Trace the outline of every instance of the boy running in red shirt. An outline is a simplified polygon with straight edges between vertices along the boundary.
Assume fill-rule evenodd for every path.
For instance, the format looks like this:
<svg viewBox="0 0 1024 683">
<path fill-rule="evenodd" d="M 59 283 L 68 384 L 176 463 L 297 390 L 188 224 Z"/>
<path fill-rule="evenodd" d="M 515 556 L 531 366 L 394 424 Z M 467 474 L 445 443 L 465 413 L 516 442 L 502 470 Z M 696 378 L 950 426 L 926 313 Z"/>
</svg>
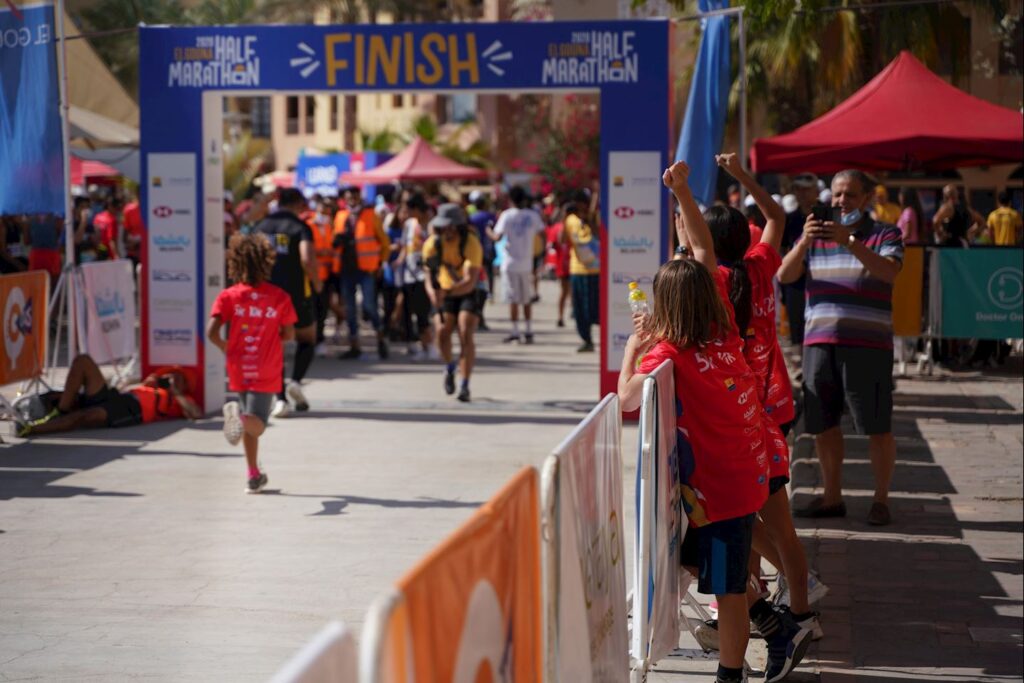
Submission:
<svg viewBox="0 0 1024 683">
<path fill-rule="evenodd" d="M 231 238 L 227 255 L 228 274 L 237 284 L 220 293 L 214 303 L 207 331 L 208 338 L 225 353 L 230 390 L 238 393 L 240 402 L 229 402 L 223 407 L 225 439 L 232 445 L 243 442 L 248 469 L 247 493 L 257 493 L 266 486 L 268 478 L 258 467 L 258 440 L 264 431 L 276 396 L 282 390 L 283 376 L 283 353 L 282 342 L 294 339 L 297 316 L 290 297 L 286 292 L 268 282 L 275 259 L 274 249 L 262 235 L 236 235 Z M 225 324 L 229 325 L 226 341 L 220 332 Z"/>
</svg>

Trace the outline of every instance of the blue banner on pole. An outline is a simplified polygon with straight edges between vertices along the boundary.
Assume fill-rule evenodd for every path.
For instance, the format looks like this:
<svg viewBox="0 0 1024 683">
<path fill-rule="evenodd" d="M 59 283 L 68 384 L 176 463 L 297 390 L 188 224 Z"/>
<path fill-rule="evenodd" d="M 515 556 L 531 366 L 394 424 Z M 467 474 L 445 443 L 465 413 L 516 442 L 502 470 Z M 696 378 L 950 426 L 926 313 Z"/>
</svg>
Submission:
<svg viewBox="0 0 1024 683">
<path fill-rule="evenodd" d="M 717 171 L 714 155 L 720 152 L 728 109 L 728 97 L 730 86 L 730 26 L 728 16 L 717 16 L 702 20 L 702 37 L 675 159 L 685 161 L 690 167 L 689 183 L 695 198 L 708 207 L 715 199 Z M 729 0 L 699 0 L 699 10 L 705 12 L 729 8 Z"/>
<path fill-rule="evenodd" d="M 0 214 L 41 213 L 64 214 L 64 194 L 61 130 L 54 32 L 54 11 L 51 5 L 15 8 L 9 6 L 0 11 L 0 179 Z"/>
</svg>

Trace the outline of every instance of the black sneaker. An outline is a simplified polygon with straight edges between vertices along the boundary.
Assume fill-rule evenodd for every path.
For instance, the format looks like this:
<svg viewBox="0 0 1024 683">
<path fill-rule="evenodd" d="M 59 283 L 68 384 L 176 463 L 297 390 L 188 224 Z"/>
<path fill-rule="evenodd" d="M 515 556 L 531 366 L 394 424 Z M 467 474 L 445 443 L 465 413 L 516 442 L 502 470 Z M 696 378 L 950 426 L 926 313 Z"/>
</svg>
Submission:
<svg viewBox="0 0 1024 683">
<path fill-rule="evenodd" d="M 534 343 L 534 336 L 532 333 L 528 333 L 526 334 L 525 334 L 523 343 L 528 345 Z"/>
<path fill-rule="evenodd" d="M 378 346 L 377 346 L 379 358 L 382 360 L 388 359 L 389 355 L 389 349 L 387 341 L 382 338 L 378 342 Z"/>
<path fill-rule="evenodd" d="M 593 343 L 589 342 L 585 342 L 577 348 L 577 353 L 585 353 L 594 351 L 594 347 Z"/>
<path fill-rule="evenodd" d="M 340 355 L 340 359 L 358 359 L 361 355 L 361 349 L 357 348 L 352 348 Z"/>
<path fill-rule="evenodd" d="M 451 395 L 455 393 L 455 373 L 446 371 L 445 374 L 444 385 L 444 389 L 446 394 Z"/>
<path fill-rule="evenodd" d="M 249 478 L 246 489 L 245 488 L 246 493 L 251 494 L 259 493 L 268 483 L 268 478 L 265 473 L 261 473 L 257 476 Z"/>
<path fill-rule="evenodd" d="M 556 323 L 556 327 L 560 328 L 564 328 L 565 324 L 564 320 L 558 320 Z"/>
<path fill-rule="evenodd" d="M 457 398 L 460 402 L 470 402 L 470 392 L 468 386 L 463 386 L 458 393 Z"/>
<path fill-rule="evenodd" d="M 518 343 L 520 340 L 520 336 L 517 334 L 510 334 L 501 341 L 506 344 L 511 343 Z"/>
<path fill-rule="evenodd" d="M 786 608 L 773 608 L 772 614 L 765 618 L 756 621 L 758 628 L 765 636 L 768 653 L 765 669 L 765 682 L 770 683 L 782 680 L 799 664 L 811 642 L 811 630 L 799 627 Z"/>
</svg>

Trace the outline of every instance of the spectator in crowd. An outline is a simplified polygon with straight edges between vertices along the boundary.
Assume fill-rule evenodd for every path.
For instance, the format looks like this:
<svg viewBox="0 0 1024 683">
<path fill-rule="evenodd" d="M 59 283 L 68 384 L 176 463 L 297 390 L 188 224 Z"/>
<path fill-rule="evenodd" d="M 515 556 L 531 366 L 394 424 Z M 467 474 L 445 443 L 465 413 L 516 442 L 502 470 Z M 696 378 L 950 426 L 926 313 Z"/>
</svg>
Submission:
<svg viewBox="0 0 1024 683">
<path fill-rule="evenodd" d="M 842 495 L 843 434 L 840 425 L 844 402 L 848 405 L 857 431 L 869 435 L 869 452 L 875 480 L 875 497 L 867 519 L 871 525 L 887 525 L 891 519 L 888 496 L 897 450 L 892 431 L 893 354 L 892 287 L 902 265 L 903 245 L 899 229 L 875 222 L 868 213 L 874 184 L 864 172 L 848 169 L 837 174 L 832 181 L 833 202 L 841 211 L 840 223 L 818 221 L 812 214 L 806 219 L 804 233 L 784 259 L 778 275 L 780 281 L 787 284 L 807 275 L 807 305 L 803 363 L 803 376 L 806 430 L 815 436 L 815 444 L 824 483 L 824 494 L 794 514 L 805 517 L 843 517 L 847 511 Z"/>
<path fill-rule="evenodd" d="M 402 294 L 404 262 L 399 260 L 403 227 L 397 211 L 391 209 L 390 204 L 384 204 L 389 210 L 384 216 L 382 224 L 389 241 L 389 252 L 383 263 L 381 281 L 381 291 L 383 302 L 383 317 L 382 321 L 387 337 L 392 341 L 402 340 L 403 332 L 402 326 L 404 301 Z"/>
<path fill-rule="evenodd" d="M 301 388 L 301 382 L 314 359 L 316 338 L 316 315 L 314 297 L 321 291 L 312 231 L 299 217 L 309 207 L 300 190 L 288 188 L 281 191 L 277 203 L 278 209 L 257 224 L 253 232 L 263 235 L 274 248 L 276 256 L 270 278 L 272 284 L 282 289 L 290 296 L 297 318 L 295 325 L 295 341 L 284 342 L 284 382 L 270 415 L 279 418 L 290 414 L 293 403 L 296 410 L 303 412 L 310 408 Z"/>
<path fill-rule="evenodd" d="M 137 196 L 130 195 L 123 212 L 123 239 L 126 255 L 133 263 L 136 270 L 141 262 L 141 250 L 145 232 L 145 228 L 142 218 L 140 205 Z"/>
<path fill-rule="evenodd" d="M 14 216 L 2 216 L 2 225 L 0 225 L 0 268 L 0 274 L 6 274 L 25 271 L 28 266 L 28 261 L 24 258 L 23 233 L 20 220 Z"/>
<path fill-rule="evenodd" d="M 560 285 L 560 290 L 558 302 L 558 315 L 556 325 L 561 328 L 565 326 L 564 320 L 566 307 L 570 300 L 571 295 L 570 278 L 570 251 L 564 237 L 564 222 L 566 217 L 575 210 L 574 204 L 568 203 L 556 214 L 557 220 L 548 227 L 546 231 L 547 247 L 549 252 L 553 252 L 554 266 L 554 274 Z"/>
<path fill-rule="evenodd" d="M 475 362 L 475 334 L 483 292 L 477 288 L 483 257 L 483 249 L 461 206 L 448 202 L 438 207 L 437 214 L 430 222 L 430 227 L 436 232 L 424 242 L 423 261 L 428 272 L 425 282 L 428 295 L 441 315 L 442 322 L 437 341 L 440 353 L 445 363 L 444 391 L 448 394 L 454 394 L 456 389 L 455 372 L 458 366 L 462 377 L 457 399 L 463 402 L 470 401 L 470 379 Z M 453 359 L 451 335 L 457 329 L 460 342 L 460 357 L 457 364 Z"/>
<path fill-rule="evenodd" d="M 339 286 L 346 310 L 350 347 L 341 357 L 347 359 L 359 358 L 362 354 L 359 337 L 359 309 L 357 305 L 357 288 L 362 296 L 362 308 L 377 335 L 378 356 L 382 359 L 387 359 L 389 350 L 377 303 L 377 282 L 382 264 L 390 254 L 390 241 L 374 208 L 365 205 L 359 188 L 346 188 L 343 197 L 346 207 L 335 216 L 333 246 L 337 251 L 336 264 L 339 280 Z"/>
<path fill-rule="evenodd" d="M 918 243 L 923 242 L 924 226 L 922 206 L 916 190 L 909 187 L 904 187 L 900 189 L 898 197 L 901 211 L 896 224 L 900 230 L 905 244 Z"/>
<path fill-rule="evenodd" d="M 792 191 L 796 201 L 796 208 L 787 212 L 782 244 L 783 256 L 793 249 L 802 236 L 806 219 L 814 205 L 818 200 L 819 189 L 817 176 L 812 173 L 804 173 L 796 176 L 791 183 Z M 783 301 L 785 305 L 789 327 L 791 344 L 798 347 L 802 346 L 804 336 L 805 278 L 802 276 L 789 283 L 783 283 L 781 289 Z"/>
<path fill-rule="evenodd" d="M 511 333 L 504 339 L 505 343 L 521 341 L 526 344 L 533 344 L 532 315 L 532 303 L 536 292 L 534 280 L 534 254 L 537 237 L 544 233 L 544 221 L 536 211 L 529 207 L 529 196 L 521 186 L 514 186 L 509 193 L 511 206 L 500 214 L 493 232 L 493 239 L 505 239 L 505 252 L 501 264 L 502 291 L 505 302 L 510 305 Z M 524 325 L 524 335 L 520 337 L 519 320 L 519 306 L 523 306 Z"/>
<path fill-rule="evenodd" d="M 476 210 L 469 213 L 470 222 L 475 227 L 483 248 L 484 257 L 483 266 L 483 271 L 486 276 L 489 298 L 494 296 L 494 264 L 496 257 L 495 243 L 490 236 L 490 232 L 494 227 L 497 219 L 495 215 L 490 209 L 490 202 L 487 196 L 478 190 L 474 190 L 469 196 L 470 206 Z M 479 329 L 483 331 L 488 330 L 483 317 L 481 317 Z"/>
<path fill-rule="evenodd" d="M 940 244 L 945 246 L 964 247 L 968 246 L 969 240 L 984 223 L 982 217 L 967 205 L 961 198 L 958 189 L 952 185 L 945 185 L 942 192 L 943 201 L 933 218 L 933 226 Z"/>
<path fill-rule="evenodd" d="M 117 217 L 120 201 L 115 199 L 101 199 L 98 205 L 94 203 L 94 209 L 97 205 L 102 208 L 92 216 L 92 220 L 101 260 L 118 259 L 117 245 L 119 238 L 119 227 Z"/>
<path fill-rule="evenodd" d="M 889 201 L 888 189 L 883 184 L 878 184 L 875 188 L 875 202 L 871 213 L 872 217 L 876 222 L 881 223 L 895 225 L 899 219 L 901 212 L 901 207 Z"/>
<path fill-rule="evenodd" d="M 51 288 L 56 285 L 61 272 L 62 263 L 59 245 L 62 222 L 58 217 L 52 214 L 36 214 L 28 217 L 27 221 L 28 227 L 26 234 L 30 248 L 28 259 L 28 270 L 43 270 L 49 273 L 50 277 Z"/>
<path fill-rule="evenodd" d="M 1008 191 L 1004 190 L 997 195 L 998 208 L 990 213 L 986 222 L 986 233 L 991 243 L 997 246 L 1017 246 L 1022 243 L 1023 231 L 1021 214 L 1011 207 L 1010 195 Z"/>
<path fill-rule="evenodd" d="M 399 259 L 403 261 L 403 315 L 406 338 L 409 342 L 408 355 L 411 360 L 424 359 L 436 360 L 440 357 L 436 347 L 432 345 L 431 311 L 432 305 L 427 293 L 426 276 L 423 260 L 423 246 L 428 236 L 428 204 L 421 193 L 405 194 L 399 215 L 403 220 L 403 230 Z"/>
<path fill-rule="evenodd" d="M 597 231 L 582 218 L 588 214 L 589 200 L 585 191 L 580 190 L 575 193 L 572 201 L 574 208 L 566 217 L 563 223 L 563 239 L 570 251 L 570 285 L 572 292 L 573 312 L 578 333 L 582 341 L 576 352 L 593 352 L 595 348 L 593 341 L 591 327 L 600 321 L 599 302 L 600 246 Z"/>
<path fill-rule="evenodd" d="M 318 277 L 322 286 L 316 300 L 316 342 L 315 353 L 319 356 L 325 355 L 325 330 L 328 313 L 333 311 L 336 321 L 336 329 L 340 329 L 344 314 L 340 301 L 340 295 L 336 276 L 333 271 L 335 252 L 332 245 L 333 235 L 333 218 L 336 212 L 332 201 L 328 198 L 321 198 L 317 204 L 317 211 L 307 222 L 312 233 L 318 269 Z"/>
</svg>

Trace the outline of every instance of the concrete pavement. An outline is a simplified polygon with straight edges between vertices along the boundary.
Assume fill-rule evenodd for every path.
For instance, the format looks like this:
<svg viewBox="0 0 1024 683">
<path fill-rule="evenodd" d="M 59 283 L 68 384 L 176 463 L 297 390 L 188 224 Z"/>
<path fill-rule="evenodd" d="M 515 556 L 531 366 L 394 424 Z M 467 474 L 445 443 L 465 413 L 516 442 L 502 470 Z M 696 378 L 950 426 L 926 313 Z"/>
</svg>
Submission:
<svg viewBox="0 0 1024 683">
<path fill-rule="evenodd" d="M 597 401 L 597 355 L 576 355 L 574 332 L 554 327 L 554 287 L 545 282 L 534 347 L 501 345 L 508 324 L 504 307 L 489 308 L 495 332 L 480 335 L 480 367 L 472 383 L 474 402 L 465 406 L 442 394 L 440 366 L 406 362 L 398 346 L 389 362 L 317 360 L 306 388 L 313 407 L 309 414 L 274 423 L 263 442 L 270 494 L 245 496 L 242 452 L 222 441 L 219 419 L 82 433 L 0 446 L 0 680 L 264 680 L 330 619 L 340 618 L 359 631 L 367 605 L 524 465 L 538 465 Z M 1021 546 L 1022 386 L 1019 358 L 1007 372 L 900 381 L 895 420 L 900 453 L 893 495 L 896 524 L 881 530 L 864 525 L 870 486 L 863 439 L 849 438 L 847 468 L 848 520 L 801 526 L 810 561 L 833 591 L 820 606 L 826 638 L 814 648 L 792 681 L 1021 680 Z M 685 634 L 676 653 L 657 665 L 648 680 L 663 683 L 712 680 L 717 658 L 704 656 Z M 798 503 L 814 489 L 816 473 L 809 439 L 796 443 L 793 491 Z M 635 428 L 624 434 L 625 530 L 631 544 Z M 749 661 L 763 665 L 763 644 L 753 640 Z"/>
</svg>

